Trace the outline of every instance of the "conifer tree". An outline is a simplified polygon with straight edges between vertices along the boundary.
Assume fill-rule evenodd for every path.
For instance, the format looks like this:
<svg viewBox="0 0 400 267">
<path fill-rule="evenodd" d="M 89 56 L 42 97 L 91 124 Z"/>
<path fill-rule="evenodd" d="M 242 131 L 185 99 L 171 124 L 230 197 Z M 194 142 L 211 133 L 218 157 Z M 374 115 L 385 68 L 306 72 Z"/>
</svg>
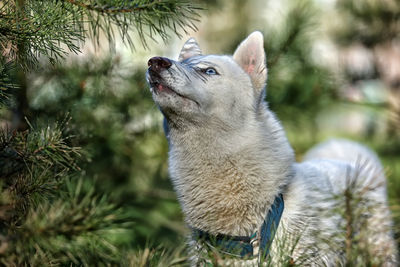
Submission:
<svg viewBox="0 0 400 267">
<path fill-rule="evenodd" d="M 93 39 L 99 44 L 99 35 L 104 34 L 111 45 L 119 34 L 126 44 L 134 49 L 135 43 L 135 35 L 139 37 L 140 45 L 147 46 L 148 42 L 159 35 L 165 42 L 173 31 L 177 35 L 189 29 L 196 29 L 194 24 L 198 19 L 199 6 L 185 0 L 135 0 L 131 1 L 123 0 L 48 0 L 44 1 L 28 0 L 7 0 L 0 3 L 0 111 L 2 128 L 0 130 L 0 265 L 17 266 L 82 265 L 86 266 L 124 264 L 124 252 L 121 248 L 128 245 L 124 236 L 132 235 L 132 221 L 124 210 L 116 204 L 111 204 L 106 193 L 97 190 L 93 176 L 89 176 L 82 166 L 90 153 L 80 146 L 81 140 L 76 135 L 77 131 L 66 113 L 52 118 L 54 122 L 43 122 L 36 117 L 27 96 L 27 88 L 30 83 L 29 74 L 36 70 L 42 63 L 43 59 L 53 64 L 60 63 L 70 53 L 79 53 L 81 45 L 89 39 Z"/>
<path fill-rule="evenodd" d="M 179 35 L 188 28 L 195 29 L 194 23 L 198 20 L 198 7 L 189 1 L 172 0 L 154 1 L 133 0 L 135 1 L 121 0 L 93 1 L 57 0 L 36 1 L 32 0 L 5 0 L 0 7 L 0 45 L 2 52 L 1 68 L 7 73 L 7 63 L 12 62 L 16 65 L 16 77 L 18 81 L 19 89 L 16 96 L 14 119 L 17 124 L 24 123 L 23 118 L 29 117 L 29 113 L 26 96 L 26 72 L 36 67 L 40 56 L 45 56 L 50 62 L 54 63 L 63 58 L 71 52 L 79 53 L 81 44 L 89 37 L 94 38 L 98 43 L 100 34 L 104 34 L 111 44 L 117 35 L 121 35 L 126 44 L 134 48 L 133 36 L 137 34 L 143 46 L 147 46 L 147 40 L 160 35 L 164 41 L 168 39 L 170 30 Z M 5 83 L 8 75 L 3 75 L 0 79 L 1 83 Z M 16 126 L 24 128 L 24 124 Z"/>
</svg>

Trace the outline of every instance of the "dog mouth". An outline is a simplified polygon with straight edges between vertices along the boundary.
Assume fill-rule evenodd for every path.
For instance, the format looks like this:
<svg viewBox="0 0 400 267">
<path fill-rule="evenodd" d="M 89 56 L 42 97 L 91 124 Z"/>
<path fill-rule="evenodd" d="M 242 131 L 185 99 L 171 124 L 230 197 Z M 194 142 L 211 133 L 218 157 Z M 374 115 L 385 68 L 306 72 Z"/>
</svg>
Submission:
<svg viewBox="0 0 400 267">
<path fill-rule="evenodd" d="M 156 95 L 162 95 L 164 94 L 177 96 L 181 98 L 186 99 L 195 103 L 199 105 L 196 101 L 188 97 L 187 96 L 177 92 L 177 91 L 166 85 L 159 73 L 153 71 L 153 70 L 149 69 L 148 72 L 148 80 L 150 87 L 151 92 Z"/>
<path fill-rule="evenodd" d="M 150 86 L 152 93 L 156 94 L 156 95 L 164 93 L 169 94 L 173 94 L 177 95 L 181 97 L 183 97 L 183 96 L 179 94 L 175 91 L 169 87 L 167 86 L 163 83 L 159 81 L 151 81 L 150 84 Z"/>
</svg>

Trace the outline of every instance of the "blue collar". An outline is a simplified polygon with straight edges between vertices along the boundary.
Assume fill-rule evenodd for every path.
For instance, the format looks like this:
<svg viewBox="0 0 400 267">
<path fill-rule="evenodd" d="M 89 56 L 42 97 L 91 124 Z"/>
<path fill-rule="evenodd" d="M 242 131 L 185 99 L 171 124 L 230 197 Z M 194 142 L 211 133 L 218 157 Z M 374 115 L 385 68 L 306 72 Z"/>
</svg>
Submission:
<svg viewBox="0 0 400 267">
<path fill-rule="evenodd" d="M 278 227 L 284 208 L 284 202 L 282 194 L 279 194 L 275 199 L 264 220 L 259 232 L 253 233 L 250 237 L 246 236 L 232 236 L 220 234 L 213 235 L 198 229 L 192 229 L 192 234 L 195 239 L 200 240 L 205 244 L 217 248 L 220 253 L 231 256 L 243 258 L 249 258 L 257 256 L 264 260 L 269 254 L 270 249 L 276 230 Z"/>
</svg>

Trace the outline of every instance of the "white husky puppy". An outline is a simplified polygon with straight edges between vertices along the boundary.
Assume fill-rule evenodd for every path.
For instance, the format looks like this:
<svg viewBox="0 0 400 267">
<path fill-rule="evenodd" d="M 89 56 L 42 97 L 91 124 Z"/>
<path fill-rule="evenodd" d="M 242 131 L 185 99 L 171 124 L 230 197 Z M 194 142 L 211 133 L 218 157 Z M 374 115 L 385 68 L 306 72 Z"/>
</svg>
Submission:
<svg viewBox="0 0 400 267">
<path fill-rule="evenodd" d="M 385 179 L 380 163 L 373 153 L 360 145 L 347 141 L 334 141 L 322 145 L 310 151 L 305 162 L 296 164 L 293 152 L 280 123 L 264 101 L 267 72 L 262 33 L 254 32 L 239 45 L 233 56 L 202 55 L 199 46 L 192 37 L 184 45 L 177 61 L 162 57 L 154 57 L 149 60 L 149 69 L 146 75 L 154 100 L 165 117 L 166 134 L 169 141 L 169 172 L 188 226 L 192 230 L 191 243 L 194 266 L 209 263 L 254 266 L 262 261 L 278 265 L 293 264 L 323 266 L 338 266 L 349 262 L 353 239 L 358 238 L 359 230 L 346 220 L 357 220 L 351 210 L 344 216 L 334 210 L 344 198 L 353 201 L 350 193 L 358 192 L 366 199 L 361 203 L 376 203 L 363 216 L 369 230 L 368 236 L 362 240 L 367 246 L 368 255 L 376 257 L 387 266 L 396 266 L 396 246 L 391 233 L 391 220 L 386 198 Z"/>
</svg>

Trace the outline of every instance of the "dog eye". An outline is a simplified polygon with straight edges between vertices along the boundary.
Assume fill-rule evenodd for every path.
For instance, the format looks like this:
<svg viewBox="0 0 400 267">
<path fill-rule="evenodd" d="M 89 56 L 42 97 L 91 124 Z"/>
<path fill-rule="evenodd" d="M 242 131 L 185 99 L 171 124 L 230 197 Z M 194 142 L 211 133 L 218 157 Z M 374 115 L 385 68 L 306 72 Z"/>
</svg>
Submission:
<svg viewBox="0 0 400 267">
<path fill-rule="evenodd" d="M 216 75 L 218 74 L 216 70 L 214 68 L 210 67 L 204 70 L 204 72 L 205 74 L 210 75 Z"/>
</svg>

